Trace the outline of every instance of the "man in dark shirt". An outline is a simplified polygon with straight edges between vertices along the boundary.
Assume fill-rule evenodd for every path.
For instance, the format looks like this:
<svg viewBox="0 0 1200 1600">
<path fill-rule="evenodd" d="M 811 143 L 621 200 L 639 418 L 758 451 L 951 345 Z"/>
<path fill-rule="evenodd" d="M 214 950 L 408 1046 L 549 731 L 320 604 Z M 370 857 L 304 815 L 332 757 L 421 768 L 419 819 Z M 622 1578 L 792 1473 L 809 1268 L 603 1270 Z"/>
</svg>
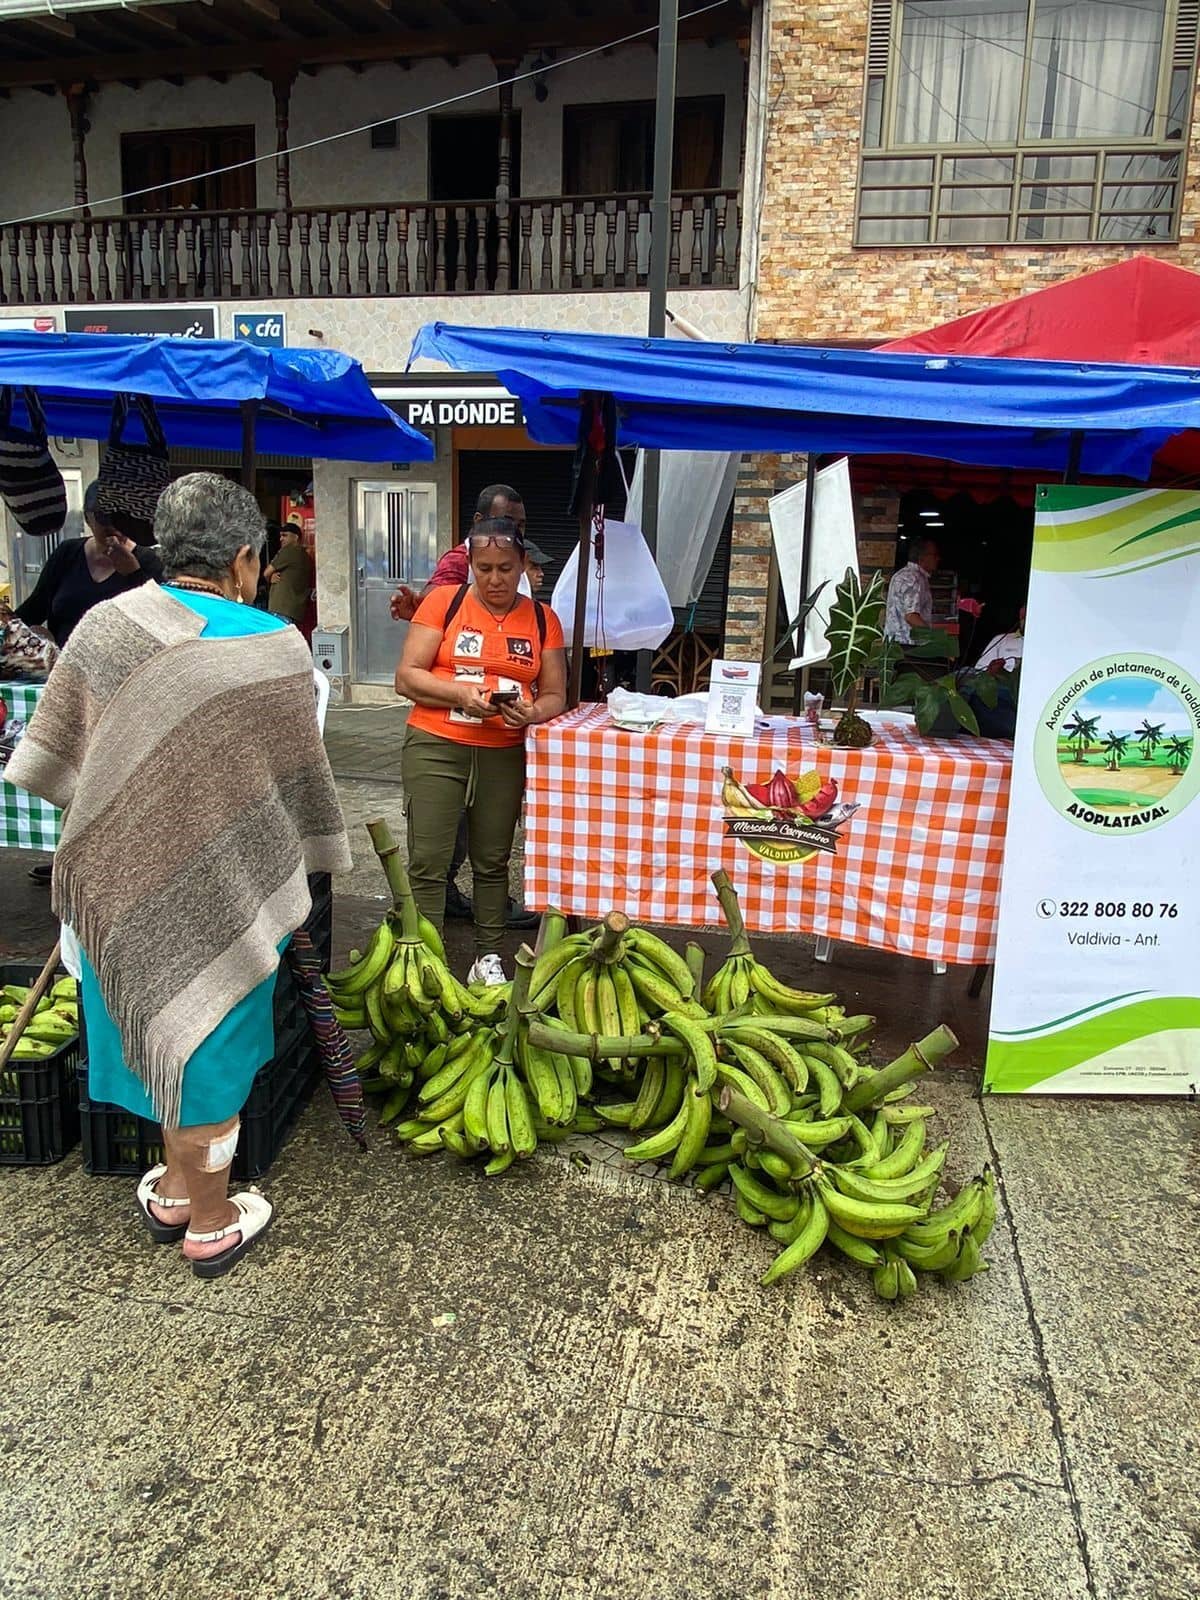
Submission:
<svg viewBox="0 0 1200 1600">
<path fill-rule="evenodd" d="M 61 650 L 79 621 L 94 605 L 136 588 L 150 579 L 161 580 L 162 568 L 155 547 L 137 545 L 101 519 L 97 509 L 98 484 L 91 484 L 85 494 L 84 513 L 88 537 L 63 540 L 47 557 L 33 591 L 14 614 L 24 622 L 47 633 Z"/>
</svg>

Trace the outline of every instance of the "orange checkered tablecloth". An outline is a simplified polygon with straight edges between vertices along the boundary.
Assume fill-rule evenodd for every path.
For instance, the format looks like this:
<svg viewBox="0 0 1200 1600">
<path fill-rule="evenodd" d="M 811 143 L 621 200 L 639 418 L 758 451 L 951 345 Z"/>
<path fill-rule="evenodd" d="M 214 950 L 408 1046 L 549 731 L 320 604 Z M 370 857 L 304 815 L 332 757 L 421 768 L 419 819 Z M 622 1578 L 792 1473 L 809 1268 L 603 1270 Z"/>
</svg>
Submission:
<svg viewBox="0 0 1200 1600">
<path fill-rule="evenodd" d="M 723 866 L 737 887 L 747 928 L 764 933 L 804 932 L 950 964 L 979 964 L 993 957 L 1011 769 L 1011 745 L 983 739 L 930 740 L 905 723 L 877 726 L 873 744 L 862 751 L 825 746 L 800 719 L 774 718 L 770 729 L 748 740 L 708 735 L 700 724 L 665 725 L 646 735 L 617 729 L 604 706 L 585 706 L 529 733 L 526 808 L 525 892 L 527 905 L 591 917 L 615 908 L 652 924 L 711 927 L 720 919 L 709 874 Z M 796 783 L 799 799 L 824 786 L 808 803 L 817 819 L 787 808 L 772 814 L 744 787 L 769 783 L 777 769 Z M 726 767 L 743 791 L 727 786 Z M 838 793 L 829 810 L 829 779 Z"/>
</svg>

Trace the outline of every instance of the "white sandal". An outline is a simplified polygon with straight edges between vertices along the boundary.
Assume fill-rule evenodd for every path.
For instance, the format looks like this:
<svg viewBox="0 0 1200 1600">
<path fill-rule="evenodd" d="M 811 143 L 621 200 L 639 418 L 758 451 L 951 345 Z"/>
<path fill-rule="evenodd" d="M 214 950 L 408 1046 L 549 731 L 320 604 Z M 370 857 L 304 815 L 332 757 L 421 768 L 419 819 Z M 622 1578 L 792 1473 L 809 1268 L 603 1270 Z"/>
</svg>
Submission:
<svg viewBox="0 0 1200 1600">
<path fill-rule="evenodd" d="M 240 1242 L 217 1255 L 200 1259 L 190 1258 L 193 1273 L 200 1278 L 211 1279 L 226 1274 L 269 1227 L 273 1219 L 274 1207 L 256 1189 L 231 1196 L 231 1202 L 239 1213 L 238 1219 L 221 1229 L 205 1233 L 196 1233 L 189 1229 L 184 1233 L 185 1240 L 194 1243 L 214 1243 L 234 1234 L 241 1234 Z"/>
<path fill-rule="evenodd" d="M 165 1164 L 159 1164 L 147 1171 L 139 1182 L 136 1191 L 136 1200 L 140 1216 L 155 1241 L 160 1244 L 173 1244 L 182 1239 L 187 1229 L 186 1222 L 175 1224 L 166 1223 L 155 1217 L 150 1208 L 151 1204 L 167 1210 L 183 1208 L 190 1208 L 190 1198 L 174 1198 L 158 1194 L 156 1185 L 168 1169 Z"/>
</svg>

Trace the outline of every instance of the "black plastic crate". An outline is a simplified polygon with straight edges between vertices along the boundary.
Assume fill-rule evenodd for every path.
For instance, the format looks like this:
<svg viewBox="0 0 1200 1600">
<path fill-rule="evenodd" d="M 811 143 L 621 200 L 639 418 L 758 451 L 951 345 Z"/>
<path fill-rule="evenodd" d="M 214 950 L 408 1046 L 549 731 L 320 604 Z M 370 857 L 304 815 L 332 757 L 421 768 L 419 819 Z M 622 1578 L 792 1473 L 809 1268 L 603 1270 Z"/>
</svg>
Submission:
<svg viewBox="0 0 1200 1600">
<path fill-rule="evenodd" d="M 283 1004 L 289 1018 L 286 1027 L 276 1023 L 276 1054 L 256 1075 L 247 1103 L 241 1112 L 242 1125 L 232 1170 L 233 1177 L 241 1181 L 265 1176 L 284 1144 L 293 1125 L 310 1098 L 321 1071 L 317 1045 L 285 961 L 281 962 L 276 984 L 276 1018 L 281 1010 L 279 995 L 290 990 L 291 998 Z M 80 1069 L 80 1109 L 84 1169 L 92 1175 L 139 1175 L 164 1159 L 160 1125 L 108 1104 L 91 1101 L 87 1093 L 86 1068 Z"/>
<path fill-rule="evenodd" d="M 82 1044 L 78 1036 L 38 1060 L 11 1060 L 0 1073 L 0 1165 L 50 1165 L 60 1160 L 79 1143 L 80 1127 L 77 1074 Z M 0 963 L 0 986 L 8 984 L 31 985 L 42 971 L 40 964 Z"/>
</svg>

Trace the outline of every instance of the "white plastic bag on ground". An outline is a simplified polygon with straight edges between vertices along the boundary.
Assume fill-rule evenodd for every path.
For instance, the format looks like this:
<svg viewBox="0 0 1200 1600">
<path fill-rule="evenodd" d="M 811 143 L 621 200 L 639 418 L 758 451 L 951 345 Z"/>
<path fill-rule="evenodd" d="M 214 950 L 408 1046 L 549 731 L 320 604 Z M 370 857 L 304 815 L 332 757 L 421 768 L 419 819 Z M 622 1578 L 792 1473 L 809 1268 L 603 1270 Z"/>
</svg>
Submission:
<svg viewBox="0 0 1200 1600">
<path fill-rule="evenodd" d="M 603 579 L 597 577 L 594 546 L 588 585 L 584 643 L 589 648 L 627 651 L 657 648 L 673 629 L 675 619 L 665 587 L 640 529 L 632 523 L 606 522 Z M 578 546 L 574 548 L 556 584 L 551 604 L 562 623 L 567 648 L 573 644 Z"/>
</svg>

